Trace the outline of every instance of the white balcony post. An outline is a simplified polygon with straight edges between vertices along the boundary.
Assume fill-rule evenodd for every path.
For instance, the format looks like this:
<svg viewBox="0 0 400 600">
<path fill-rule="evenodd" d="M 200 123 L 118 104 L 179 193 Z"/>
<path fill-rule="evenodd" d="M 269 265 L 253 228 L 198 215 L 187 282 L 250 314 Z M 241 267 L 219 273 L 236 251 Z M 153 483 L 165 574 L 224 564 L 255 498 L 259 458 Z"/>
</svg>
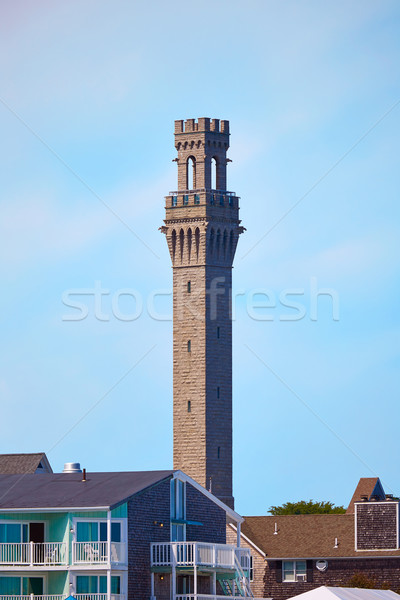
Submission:
<svg viewBox="0 0 400 600">
<path fill-rule="evenodd" d="M 34 552 L 34 544 L 31 540 L 30 542 L 30 566 L 33 566 Z"/>
<path fill-rule="evenodd" d="M 151 600 L 154 600 L 154 572 L 151 572 Z"/>
<path fill-rule="evenodd" d="M 214 571 L 212 575 L 212 595 L 215 596 L 216 596 L 216 571 Z"/>
<path fill-rule="evenodd" d="M 197 566 L 195 563 L 194 568 L 194 599 L 197 600 Z"/>
<path fill-rule="evenodd" d="M 111 600 L 111 511 L 107 511 L 107 600 Z"/>
<path fill-rule="evenodd" d="M 177 546 L 174 544 L 171 549 L 172 551 L 172 600 L 176 600 L 176 561 L 177 559 L 176 554 L 177 550 Z"/>
</svg>

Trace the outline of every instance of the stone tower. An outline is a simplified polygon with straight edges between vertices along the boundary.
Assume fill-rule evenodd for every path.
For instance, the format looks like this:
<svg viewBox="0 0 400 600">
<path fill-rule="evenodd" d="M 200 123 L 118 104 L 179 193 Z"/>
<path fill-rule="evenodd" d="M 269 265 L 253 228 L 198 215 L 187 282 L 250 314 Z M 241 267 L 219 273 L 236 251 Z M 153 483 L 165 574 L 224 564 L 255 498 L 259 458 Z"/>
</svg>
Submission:
<svg viewBox="0 0 400 600">
<path fill-rule="evenodd" d="M 173 456 L 174 468 L 182 470 L 233 508 L 232 483 L 232 342 L 231 297 L 232 264 L 239 236 L 243 229 L 240 225 L 238 199 L 235 193 L 227 191 L 226 181 L 227 151 L 229 147 L 229 121 L 199 117 L 198 122 L 193 119 L 175 121 L 175 146 L 178 153 L 178 190 L 167 195 L 165 224 L 161 229 L 166 236 L 173 267 Z"/>
</svg>

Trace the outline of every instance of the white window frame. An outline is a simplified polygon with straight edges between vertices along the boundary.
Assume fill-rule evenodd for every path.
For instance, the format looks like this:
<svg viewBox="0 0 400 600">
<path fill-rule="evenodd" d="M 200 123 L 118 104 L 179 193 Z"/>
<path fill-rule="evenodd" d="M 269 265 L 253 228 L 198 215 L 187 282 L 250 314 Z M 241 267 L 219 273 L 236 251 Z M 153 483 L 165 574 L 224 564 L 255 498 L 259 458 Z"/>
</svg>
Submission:
<svg viewBox="0 0 400 600">
<path fill-rule="evenodd" d="M 77 522 L 98 522 L 98 537 L 100 537 L 100 523 L 107 523 L 107 518 L 99 518 L 73 517 L 72 521 L 73 535 L 73 541 L 77 542 Z M 110 523 L 120 523 L 121 529 L 121 543 L 126 543 L 127 539 L 127 518 L 118 518 L 114 519 L 112 518 Z"/>
<path fill-rule="evenodd" d="M 23 586 L 22 582 L 23 578 L 41 578 L 43 581 L 43 595 L 47 595 L 47 591 L 48 587 L 47 582 L 47 575 L 42 572 L 38 571 L 30 571 L 24 572 L 16 571 L 12 573 L 0 573 L 0 578 L 7 578 L 11 577 L 20 579 L 20 589 L 22 596 Z M 18 596 L 15 597 L 18 598 Z"/>
<path fill-rule="evenodd" d="M 173 517 L 170 509 L 170 539 L 172 542 L 172 530 L 173 526 L 183 526 L 183 540 L 181 541 L 186 541 L 186 523 L 179 523 L 178 521 L 186 521 L 186 481 L 183 480 L 177 477 L 171 478 L 170 491 L 170 507 L 172 504 L 172 491 L 174 490 L 175 495 L 173 499 L 175 508 L 175 513 L 180 513 L 182 507 L 182 518 Z M 181 496 L 178 492 L 178 486 L 177 482 L 181 483 L 183 487 L 183 508 L 180 504 L 181 500 Z"/>
<path fill-rule="evenodd" d="M 282 560 L 282 583 L 297 583 L 302 580 L 298 580 L 297 575 L 304 576 L 304 583 L 307 581 L 307 561 L 302 559 L 298 560 Z M 285 563 L 292 563 L 293 567 L 293 579 L 285 579 Z M 303 568 L 299 573 L 298 563 L 304 563 L 305 567 L 303 571 Z"/>
<path fill-rule="evenodd" d="M 98 571 L 89 570 L 85 571 L 77 571 L 73 573 L 72 580 L 72 586 L 70 586 L 70 593 L 76 593 L 77 585 L 77 576 L 95 576 L 99 578 L 100 576 L 107 577 L 107 571 Z M 111 577 L 119 576 L 120 580 L 120 595 L 127 597 L 127 571 L 118 571 L 112 570 Z M 99 588 L 99 581 L 98 579 L 98 590 Z M 111 594 L 112 597 L 115 594 Z"/>
<path fill-rule="evenodd" d="M 21 526 L 21 540 L 23 539 L 22 530 L 22 525 L 28 525 L 28 538 L 30 537 L 30 533 L 29 528 L 31 523 L 42 523 L 44 526 L 44 544 L 48 538 L 48 522 L 43 520 L 36 520 L 30 519 L 24 520 L 0 519 L 0 524 L 12 524 Z M 28 542 L 22 542 L 15 542 L 18 543 L 30 543 Z"/>
</svg>

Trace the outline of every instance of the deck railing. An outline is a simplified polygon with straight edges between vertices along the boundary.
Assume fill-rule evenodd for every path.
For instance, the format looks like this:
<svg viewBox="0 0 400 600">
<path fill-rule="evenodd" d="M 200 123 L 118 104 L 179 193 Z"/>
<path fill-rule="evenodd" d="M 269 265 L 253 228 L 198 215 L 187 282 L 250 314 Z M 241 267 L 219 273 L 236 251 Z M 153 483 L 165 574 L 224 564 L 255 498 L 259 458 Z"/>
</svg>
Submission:
<svg viewBox="0 0 400 600">
<path fill-rule="evenodd" d="M 76 600 L 108 600 L 108 596 L 107 593 L 81 593 L 77 594 L 73 594 L 74 598 L 76 598 Z M 125 600 L 125 595 L 119 594 L 115 594 L 111 593 L 110 598 L 112 600 Z"/>
<path fill-rule="evenodd" d="M 66 543 L 62 542 L 48 542 L 40 543 L 29 542 L 25 543 L 0 543 L 0 565 L 26 565 L 33 566 L 42 565 L 55 566 L 67 564 L 66 559 Z"/>
<path fill-rule="evenodd" d="M 235 555 L 245 571 L 249 568 L 250 560 L 250 552 L 246 549 L 236 548 L 233 546 L 225 544 L 215 544 L 199 542 L 171 542 L 169 543 L 151 543 L 151 566 L 169 566 L 173 565 L 182 567 L 185 566 L 204 566 L 209 567 L 235 569 Z"/>
<path fill-rule="evenodd" d="M 36 595 L 30 594 L 32 595 L 0 595 L 0 600 L 65 600 L 66 595 Z"/>
<path fill-rule="evenodd" d="M 108 542 L 73 542 L 72 549 L 72 560 L 73 564 L 91 564 L 108 563 Z M 126 563 L 126 544 L 119 542 L 111 542 L 110 548 L 111 552 L 111 563 Z"/>
</svg>

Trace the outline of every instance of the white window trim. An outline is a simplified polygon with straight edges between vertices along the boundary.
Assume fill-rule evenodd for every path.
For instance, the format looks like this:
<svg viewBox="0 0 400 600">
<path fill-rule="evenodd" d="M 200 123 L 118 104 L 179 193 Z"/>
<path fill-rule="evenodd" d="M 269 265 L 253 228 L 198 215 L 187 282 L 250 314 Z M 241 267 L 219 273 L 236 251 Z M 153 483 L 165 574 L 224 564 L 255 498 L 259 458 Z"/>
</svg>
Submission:
<svg viewBox="0 0 400 600">
<path fill-rule="evenodd" d="M 304 581 L 305 583 L 307 580 L 307 563 L 306 559 L 299 559 L 297 560 L 282 560 L 282 583 L 299 583 L 299 580 L 297 580 L 297 575 L 305 576 Z M 285 576 L 284 563 L 290 562 L 293 563 L 294 578 L 293 580 L 285 579 Z M 303 573 L 297 573 L 297 563 L 298 563 L 301 562 L 305 563 L 305 572 Z"/>
<path fill-rule="evenodd" d="M 45 544 L 48 539 L 48 521 L 42 520 L 36 520 L 28 519 L 24 521 L 25 520 L 16 520 L 0 519 L 0 524 L 14 524 L 22 526 L 23 525 L 28 525 L 28 526 L 32 523 L 43 523 L 44 527 L 44 542 Z M 21 540 L 22 538 L 22 532 L 21 530 Z M 18 543 L 25 543 L 23 542 L 15 542 Z M 28 535 L 29 533 L 29 527 L 28 529 Z"/>
<path fill-rule="evenodd" d="M 99 523 L 107 523 L 107 518 L 99 518 L 73 517 L 72 519 L 73 537 L 73 541 L 76 542 L 77 530 L 77 522 L 98 522 L 98 533 L 100 533 L 100 528 Z M 127 543 L 127 518 L 123 518 L 119 517 L 120 518 L 111 519 L 111 523 L 120 523 L 121 527 L 121 543 Z"/>
</svg>

